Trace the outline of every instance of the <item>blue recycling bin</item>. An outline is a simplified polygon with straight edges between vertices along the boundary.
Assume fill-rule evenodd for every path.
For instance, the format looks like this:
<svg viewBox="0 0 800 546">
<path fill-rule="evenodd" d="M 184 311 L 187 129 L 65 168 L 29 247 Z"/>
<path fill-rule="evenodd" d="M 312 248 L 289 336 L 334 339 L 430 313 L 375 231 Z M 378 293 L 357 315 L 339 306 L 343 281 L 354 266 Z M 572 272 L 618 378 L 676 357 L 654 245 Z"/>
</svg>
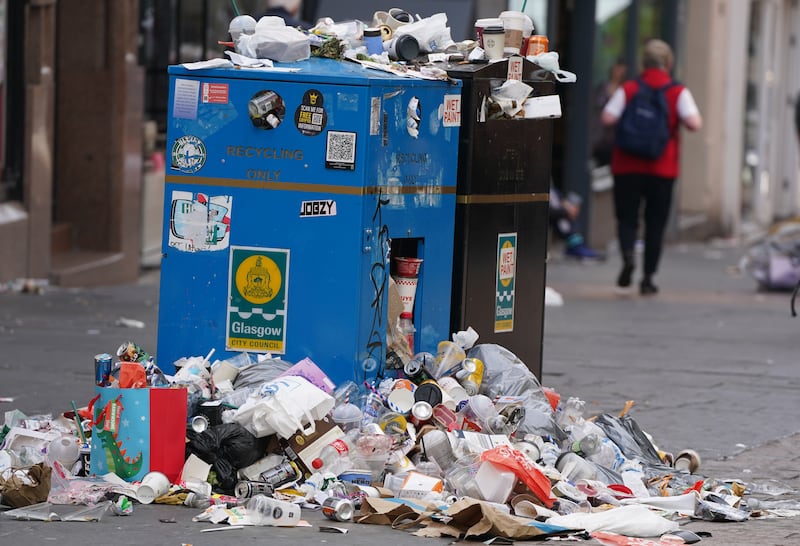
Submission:
<svg viewBox="0 0 800 546">
<path fill-rule="evenodd" d="M 181 357 L 205 355 L 212 349 L 220 360 L 243 351 L 274 354 L 294 363 L 308 356 L 336 382 L 370 380 L 388 373 L 386 332 L 391 254 L 422 258 L 413 313 L 416 350 L 434 351 L 438 340 L 450 338 L 449 327 L 461 83 L 403 77 L 348 62 L 314 58 L 302 62 L 282 64 L 271 70 L 222 68 L 196 70 L 171 66 L 167 142 L 168 164 L 165 189 L 157 357 L 159 365 L 169 373 Z"/>
</svg>

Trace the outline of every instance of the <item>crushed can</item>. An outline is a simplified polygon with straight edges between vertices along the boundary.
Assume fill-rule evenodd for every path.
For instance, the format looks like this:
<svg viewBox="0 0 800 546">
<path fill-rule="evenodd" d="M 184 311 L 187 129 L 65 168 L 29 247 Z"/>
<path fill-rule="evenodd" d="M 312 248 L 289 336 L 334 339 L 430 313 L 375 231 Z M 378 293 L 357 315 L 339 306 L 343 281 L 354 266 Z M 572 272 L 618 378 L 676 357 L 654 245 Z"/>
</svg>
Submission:
<svg viewBox="0 0 800 546">
<path fill-rule="evenodd" d="M 465 364 L 464 369 L 473 369 L 475 370 L 462 378 L 457 377 L 462 386 L 466 391 L 469 396 L 477 395 L 481 386 L 485 369 L 484 364 L 480 359 L 474 358 L 469 358 L 465 360 L 470 360 L 471 362 L 468 366 Z"/>
<path fill-rule="evenodd" d="M 127 341 L 120 345 L 116 354 L 121 361 L 146 363 L 151 358 L 149 354 L 137 344 L 132 341 Z"/>
</svg>

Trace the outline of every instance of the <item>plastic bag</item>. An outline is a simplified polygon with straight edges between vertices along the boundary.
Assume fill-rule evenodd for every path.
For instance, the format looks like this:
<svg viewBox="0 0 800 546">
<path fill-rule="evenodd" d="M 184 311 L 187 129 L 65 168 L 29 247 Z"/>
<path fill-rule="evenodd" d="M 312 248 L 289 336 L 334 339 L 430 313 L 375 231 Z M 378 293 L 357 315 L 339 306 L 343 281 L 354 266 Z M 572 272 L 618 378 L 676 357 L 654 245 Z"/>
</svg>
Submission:
<svg viewBox="0 0 800 546">
<path fill-rule="evenodd" d="M 601 512 L 586 513 L 578 512 L 548 518 L 547 523 L 573 529 L 584 529 L 589 532 L 604 531 L 635 537 L 654 537 L 679 529 L 679 524 L 661 516 L 642 505 L 629 505 L 615 508 Z"/>
<path fill-rule="evenodd" d="M 267 358 L 258 362 L 241 367 L 233 383 L 234 389 L 238 390 L 250 387 L 257 387 L 264 383 L 274 380 L 293 366 L 292 362 L 287 361 L 280 359 Z"/>
<path fill-rule="evenodd" d="M 788 220 L 777 224 L 771 227 L 768 233 L 751 244 L 747 249 L 739 264 L 740 269 L 748 273 L 758 283 L 761 288 L 769 290 L 791 290 L 800 280 L 800 223 L 796 220 Z"/>
<path fill-rule="evenodd" d="M 568 437 L 556 423 L 554 413 L 549 401 L 536 377 L 517 356 L 502 346 L 494 344 L 480 344 L 471 349 L 467 355 L 471 358 L 479 358 L 484 364 L 485 370 L 480 392 L 492 398 L 505 395 L 521 397 L 526 416 L 517 429 L 517 435 L 532 434 L 543 436 L 550 435 L 559 443 Z"/>
<path fill-rule="evenodd" d="M 555 501 L 550 492 L 550 481 L 523 453 L 505 445 L 501 445 L 483 452 L 480 457 L 482 461 L 488 461 L 498 466 L 511 471 L 526 485 L 547 508 L 551 508 Z"/>
<path fill-rule="evenodd" d="M 39 463 L 29 467 L 20 469 L 8 469 L 0 475 L 0 495 L 4 504 L 17 508 L 40 503 L 46 500 L 50 489 L 51 477 L 51 468 L 43 463 Z"/>
<path fill-rule="evenodd" d="M 63 465 L 55 460 L 52 464 L 51 483 L 49 493 L 47 497 L 47 502 L 58 505 L 77 504 L 84 504 L 88 505 L 100 502 L 111 490 L 113 485 L 101 478 L 87 477 L 73 477 L 69 475 Z"/>
<path fill-rule="evenodd" d="M 451 37 L 451 31 L 447 24 L 447 15 L 444 13 L 437 13 L 432 16 L 403 25 L 397 28 L 394 33 L 395 37 L 407 34 L 413 36 L 419 44 L 421 52 L 430 53 L 438 51 L 443 51 L 455 43 Z"/>
<path fill-rule="evenodd" d="M 248 466 L 263 458 L 268 444 L 268 438 L 257 438 L 240 425 L 236 423 L 227 423 L 211 427 L 200 433 L 188 431 L 187 455 L 194 454 L 214 468 L 221 490 L 229 495 L 233 492 L 237 481 L 237 470 Z"/>
<path fill-rule="evenodd" d="M 236 52 L 247 57 L 259 59 L 270 59 L 277 62 L 294 62 L 310 58 L 310 40 L 305 34 L 292 27 L 272 25 L 264 28 L 257 27 L 254 35 L 241 35 L 236 42 Z"/>
<path fill-rule="evenodd" d="M 277 434 L 286 440 L 296 432 L 300 431 L 307 436 L 315 431 L 315 420 L 323 419 L 335 404 L 335 399 L 302 377 L 296 376 L 284 376 L 262 385 L 258 394 L 249 398 L 236 412 L 234 420 L 256 436 L 260 437 Z"/>
<path fill-rule="evenodd" d="M 629 414 L 619 418 L 609 414 L 602 414 L 594 421 L 604 432 L 622 451 L 626 458 L 636 460 L 648 465 L 664 466 L 656 449 L 633 418 Z"/>
</svg>

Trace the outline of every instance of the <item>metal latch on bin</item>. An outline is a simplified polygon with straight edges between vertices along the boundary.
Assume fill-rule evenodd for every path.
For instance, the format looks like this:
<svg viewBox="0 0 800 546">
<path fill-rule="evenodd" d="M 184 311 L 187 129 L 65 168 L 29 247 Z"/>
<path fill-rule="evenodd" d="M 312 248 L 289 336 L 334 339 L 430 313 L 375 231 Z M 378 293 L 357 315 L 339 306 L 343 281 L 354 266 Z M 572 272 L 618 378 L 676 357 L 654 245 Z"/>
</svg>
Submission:
<svg viewBox="0 0 800 546">
<path fill-rule="evenodd" d="M 374 232 L 372 228 L 365 228 L 363 234 L 363 242 L 362 249 L 364 253 L 368 253 L 372 251 L 373 238 Z"/>
</svg>

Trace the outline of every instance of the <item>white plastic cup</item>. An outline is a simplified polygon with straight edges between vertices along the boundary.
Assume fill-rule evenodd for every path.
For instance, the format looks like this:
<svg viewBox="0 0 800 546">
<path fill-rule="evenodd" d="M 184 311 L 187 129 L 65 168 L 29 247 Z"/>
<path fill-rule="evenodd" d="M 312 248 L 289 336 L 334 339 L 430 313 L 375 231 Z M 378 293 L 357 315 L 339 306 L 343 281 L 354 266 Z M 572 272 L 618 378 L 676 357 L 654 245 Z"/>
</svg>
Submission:
<svg viewBox="0 0 800 546">
<path fill-rule="evenodd" d="M 465 350 L 453 342 L 448 340 L 443 340 L 438 343 L 437 348 L 437 354 L 435 361 L 434 370 L 432 370 L 434 377 L 441 377 L 446 371 L 451 369 L 463 361 L 466 357 Z M 500 57 L 503 56 L 501 51 Z"/>
<path fill-rule="evenodd" d="M 518 54 L 522 51 L 523 37 L 526 25 L 526 17 L 524 13 L 517 11 L 505 11 L 500 14 L 500 18 L 503 22 L 505 39 L 504 46 L 504 53 Z"/>
<path fill-rule="evenodd" d="M 144 476 L 137 490 L 137 499 L 143 504 L 150 504 L 157 498 L 167 493 L 170 487 L 170 482 L 166 475 L 160 472 L 153 471 Z"/>
<path fill-rule="evenodd" d="M 79 450 L 79 446 L 74 436 L 61 436 L 50 443 L 47 448 L 47 458 L 51 461 L 57 461 L 62 464 L 65 468 L 70 469 L 77 462 L 80 455 Z"/>
<path fill-rule="evenodd" d="M 255 31 L 257 22 L 254 18 L 248 15 L 239 15 L 232 19 L 229 24 L 229 33 L 234 43 L 241 35 L 245 34 L 252 35 Z"/>
</svg>

